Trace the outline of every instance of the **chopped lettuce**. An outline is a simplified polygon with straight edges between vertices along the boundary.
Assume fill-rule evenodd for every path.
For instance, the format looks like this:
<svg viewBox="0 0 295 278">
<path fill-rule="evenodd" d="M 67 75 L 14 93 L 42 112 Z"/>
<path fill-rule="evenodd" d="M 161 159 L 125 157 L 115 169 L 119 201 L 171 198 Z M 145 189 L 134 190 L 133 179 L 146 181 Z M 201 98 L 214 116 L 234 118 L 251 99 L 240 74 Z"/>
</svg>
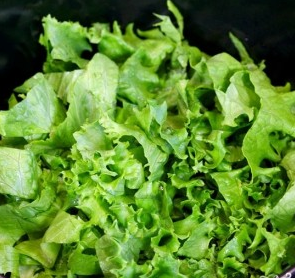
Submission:
<svg viewBox="0 0 295 278">
<path fill-rule="evenodd" d="M 295 207 L 294 203 L 295 155 L 295 95 L 288 84 L 283 87 L 274 87 L 264 72 L 264 63 L 256 65 L 241 42 L 231 33 L 230 38 L 240 54 L 240 60 L 227 53 L 208 55 L 184 39 L 182 16 L 172 2 L 167 1 L 171 15 L 156 15 L 158 22 L 149 30 L 135 30 L 133 23 L 122 30 L 117 21 L 112 24 L 98 23 L 86 28 L 75 22 L 61 22 L 49 15 L 43 18 L 44 33 L 40 36 L 40 43 L 46 48 L 47 56 L 42 72 L 36 74 L 16 89 L 9 102 L 10 110 L 0 112 L 0 272 L 14 278 L 87 277 L 101 277 L 148 278 L 157 277 L 194 278 L 273 277 L 295 262 Z"/>
</svg>

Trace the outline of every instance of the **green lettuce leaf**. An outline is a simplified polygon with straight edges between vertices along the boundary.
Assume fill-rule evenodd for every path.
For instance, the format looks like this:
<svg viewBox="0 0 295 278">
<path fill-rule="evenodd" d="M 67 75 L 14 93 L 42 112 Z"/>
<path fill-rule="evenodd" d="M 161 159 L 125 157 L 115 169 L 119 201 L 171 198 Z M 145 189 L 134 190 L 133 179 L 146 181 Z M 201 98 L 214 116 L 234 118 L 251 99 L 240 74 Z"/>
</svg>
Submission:
<svg viewBox="0 0 295 278">
<path fill-rule="evenodd" d="M 124 30 L 117 21 L 109 23 L 93 23 L 89 28 L 70 21 L 61 22 L 49 15 L 43 18 L 43 33 L 39 40 L 48 53 L 41 72 L 37 73 L 15 89 L 9 101 L 9 110 L 0 112 L 0 275 L 8 273 L 14 278 L 76 278 L 80 277 L 141 278 L 162 277 L 193 278 L 221 278 L 274 276 L 295 263 L 294 188 L 294 96 L 290 84 L 275 87 L 265 73 L 263 62 L 257 66 L 240 40 L 230 33 L 230 39 L 240 55 L 240 60 L 225 52 L 210 56 L 184 39 L 184 20 L 180 12 L 171 1 L 167 1 L 167 14 L 157 15 L 155 24 L 149 30 L 137 30 L 135 23 L 129 23 Z"/>
<path fill-rule="evenodd" d="M 87 61 L 81 57 L 82 51 L 91 51 L 91 46 L 87 39 L 87 29 L 76 22 L 59 22 L 54 18 L 49 15 L 43 18 L 43 24 L 44 34 L 40 36 L 40 43 L 46 48 L 47 52 L 47 60 L 44 66 L 44 72 L 63 71 L 71 66 L 68 64 L 74 64 L 81 68 L 86 67 Z"/>
<path fill-rule="evenodd" d="M 278 228 L 283 231 L 288 232 L 292 231 L 292 233 L 295 229 L 295 226 L 293 222 L 294 215 L 295 211 L 295 208 L 293 200 L 294 199 L 295 189 L 293 185 L 292 187 L 288 189 L 284 195 L 275 206 L 271 209 L 270 213 L 271 221 L 273 222 L 274 226 Z"/>
<path fill-rule="evenodd" d="M 38 167 L 37 162 L 34 156 L 30 151 L 4 147 L 0 147 L 0 193 L 7 194 L 15 196 L 26 199 L 32 199 L 36 196 L 38 188 L 38 179 L 39 171 Z"/>
<path fill-rule="evenodd" d="M 15 274 L 13 275 L 19 275 L 19 255 L 18 253 L 12 246 L 0 244 L 0 251 L 2 255 L 0 259 L 0 272 L 2 273 L 6 273 L 11 272 Z"/>
<path fill-rule="evenodd" d="M 118 79 L 118 70 L 116 65 L 104 55 L 97 53 L 89 63 L 83 73 L 75 79 L 68 96 L 69 107 L 67 111 L 67 117 L 56 129 L 52 135 L 53 144 L 63 147 L 70 147 L 75 141 L 73 137 L 73 133 L 78 130 L 82 125 L 88 121 L 91 122 L 97 119 L 97 113 L 107 113 L 112 114 L 116 103 L 116 91 Z"/>
<path fill-rule="evenodd" d="M 34 85 L 26 92 L 26 98 L 22 101 L 13 106 L 9 111 L 0 111 L 0 135 L 11 137 L 23 137 L 33 135 L 37 135 L 50 132 L 52 128 L 60 123 L 65 118 L 64 109 L 57 98 L 53 89 L 42 74 L 38 74 L 31 78 Z M 28 86 L 26 83 L 24 86 Z M 24 115 L 21 117 L 18 115 Z"/>
<path fill-rule="evenodd" d="M 60 211 L 52 222 L 50 226 L 46 231 L 44 235 L 44 242 L 51 243 L 67 243 L 78 242 L 80 238 L 80 232 L 83 227 L 83 222 L 76 218 L 76 217 L 66 213 L 67 212 Z"/>
<path fill-rule="evenodd" d="M 261 95 L 261 109 L 260 109 L 256 120 L 249 131 L 245 136 L 243 147 L 242 149 L 244 154 L 247 159 L 252 170 L 253 176 L 262 175 L 269 175 L 274 171 L 278 171 L 279 169 L 275 167 L 265 167 L 262 163 L 266 160 L 277 162 L 281 160 L 281 154 L 275 150 L 270 141 L 270 137 L 272 133 L 277 131 L 294 136 L 293 122 L 295 118 L 292 108 L 295 100 L 293 92 L 282 93 L 278 93 L 262 73 L 254 72 L 250 74 L 250 80 L 252 81 L 256 91 Z M 274 107 L 273 103 L 277 103 Z"/>
</svg>

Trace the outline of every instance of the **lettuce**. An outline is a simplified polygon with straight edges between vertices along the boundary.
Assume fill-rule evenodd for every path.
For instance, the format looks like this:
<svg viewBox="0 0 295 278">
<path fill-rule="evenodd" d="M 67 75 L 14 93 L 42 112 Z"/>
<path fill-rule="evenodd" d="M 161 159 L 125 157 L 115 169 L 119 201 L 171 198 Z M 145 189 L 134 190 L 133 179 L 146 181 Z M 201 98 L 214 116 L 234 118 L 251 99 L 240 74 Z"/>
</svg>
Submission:
<svg viewBox="0 0 295 278">
<path fill-rule="evenodd" d="M 264 63 L 255 64 L 240 41 L 231 33 L 230 38 L 240 54 L 240 60 L 225 52 L 210 56 L 184 40 L 182 16 L 172 2 L 167 1 L 171 15 L 156 15 L 158 22 L 149 30 L 135 30 L 133 23 L 122 30 L 117 21 L 112 24 L 96 23 L 86 28 L 75 22 L 60 22 L 49 15 L 43 18 L 44 31 L 39 42 L 46 48 L 47 56 L 42 72 L 37 73 L 16 89 L 9 102 L 9 110 L 0 112 L 0 273 L 10 273 L 10 277 L 61 277 L 99 277 L 150 278 L 154 277 L 205 278 L 258 277 L 276 275 L 295 262 L 294 181 L 294 149 L 295 95 L 288 84 L 283 87 L 274 86 L 264 72 Z"/>
</svg>

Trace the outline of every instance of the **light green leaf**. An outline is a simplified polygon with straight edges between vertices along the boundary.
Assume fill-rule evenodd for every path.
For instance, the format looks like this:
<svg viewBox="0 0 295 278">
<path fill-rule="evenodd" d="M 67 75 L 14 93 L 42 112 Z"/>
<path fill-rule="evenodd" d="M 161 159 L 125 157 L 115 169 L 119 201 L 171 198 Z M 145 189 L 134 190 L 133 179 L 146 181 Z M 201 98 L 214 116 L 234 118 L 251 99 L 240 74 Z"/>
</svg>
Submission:
<svg viewBox="0 0 295 278">
<path fill-rule="evenodd" d="M 221 105 L 225 116 L 223 123 L 225 125 L 234 126 L 238 126 L 237 122 L 235 121 L 239 116 L 244 114 L 248 116 L 248 120 L 252 121 L 254 117 L 255 108 L 258 109 L 259 107 L 259 100 L 258 96 L 254 93 L 252 84 L 248 80 L 248 73 L 241 71 L 237 71 L 230 79 L 230 84 L 227 89 L 225 93 L 219 90 L 216 90 L 216 94 Z"/>
<path fill-rule="evenodd" d="M 284 258 L 286 250 L 285 251 L 286 238 L 280 234 L 278 233 L 271 233 L 269 232 L 264 228 L 261 229 L 263 235 L 266 239 L 268 243 L 270 252 L 268 260 L 261 268 L 261 270 L 265 272 L 267 276 L 271 273 L 281 273 L 283 270 L 281 266 L 281 260 Z"/>
<path fill-rule="evenodd" d="M 176 235 L 164 229 L 160 229 L 157 235 L 157 236 L 151 238 L 151 247 L 159 254 L 163 255 L 177 252 L 180 246 L 180 243 Z"/>
<path fill-rule="evenodd" d="M 74 144 L 73 133 L 79 130 L 84 123 L 96 121 L 101 113 L 107 113 L 111 115 L 113 114 L 116 102 L 116 92 L 118 81 L 118 68 L 115 63 L 105 56 L 101 54 L 96 54 L 89 63 L 84 71 L 77 79 L 73 85 L 72 84 L 70 95 L 68 95 L 69 107 L 65 121 L 61 123 L 53 134 L 52 139 L 55 144 L 60 146 L 69 147 Z"/>
<path fill-rule="evenodd" d="M 25 150 L 21 150 L 10 148 L 4 147 L 0 147 L 0 193 L 5 194 L 9 194 L 20 198 L 31 199 L 35 197 L 37 193 L 38 187 L 38 181 L 39 169 L 35 158 L 33 154 L 29 151 Z"/>
<path fill-rule="evenodd" d="M 186 276 L 179 273 L 180 263 L 180 262 L 173 257 L 172 254 L 170 254 L 163 257 L 158 255 L 154 255 L 152 262 L 151 262 L 154 267 L 154 269 L 152 272 L 142 276 L 144 278 L 154 278 L 158 277 L 167 278 L 173 276 L 171 277 L 180 278 L 186 278 Z"/>
<path fill-rule="evenodd" d="M 4 274 L 9 273 L 9 272 L 14 274 L 15 275 L 19 275 L 19 255 L 15 248 L 11 246 L 1 243 L 0 246 L 0 255 L 1 253 L 0 260 L 0 273 Z"/>
<path fill-rule="evenodd" d="M 68 266 L 72 273 L 78 275 L 98 275 L 102 273 L 100 268 L 99 266 L 98 259 L 95 254 L 87 254 L 85 249 L 84 249 L 82 245 L 79 244 L 75 250 L 71 253 L 69 257 Z M 93 251 L 95 252 L 94 248 Z"/>
<path fill-rule="evenodd" d="M 295 118 L 293 111 L 293 106 L 295 102 L 295 94 L 290 92 L 288 93 L 275 94 L 270 84 L 266 83 L 264 87 L 265 94 L 261 100 L 261 108 L 254 123 L 245 136 L 242 150 L 244 155 L 247 159 L 252 171 L 253 177 L 261 174 L 269 175 L 280 170 L 274 167 L 272 168 L 265 168 L 262 163 L 265 159 L 275 162 L 279 162 L 280 158 L 279 154 L 274 149 L 271 145 L 270 136 L 272 132 L 280 131 L 295 137 L 295 132 L 293 127 Z M 268 92 L 266 88 L 270 88 Z"/>
<path fill-rule="evenodd" d="M 81 57 L 82 51 L 90 51 L 91 47 L 87 39 L 87 29 L 76 22 L 59 22 L 54 18 L 49 15 L 43 18 L 43 24 L 44 34 L 40 36 L 40 43 L 46 48 L 47 52 L 47 60 L 44 66 L 44 70 L 48 73 L 60 68 L 64 70 L 65 64 L 61 65 L 58 64 L 59 61 L 67 62 L 75 64 L 81 68 L 86 67 L 87 61 Z"/>
<path fill-rule="evenodd" d="M 74 70 L 72 71 L 60 72 L 56 72 L 45 74 L 45 78 L 47 79 L 49 84 L 51 85 L 55 92 L 58 97 L 62 100 L 64 104 L 70 102 L 70 98 L 73 85 L 74 86 L 75 82 L 84 71 L 82 70 Z"/>
<path fill-rule="evenodd" d="M 51 268 L 53 267 L 60 250 L 60 245 L 59 245 L 55 243 L 50 243 L 42 242 L 42 239 L 38 239 L 34 240 L 24 241 L 17 245 L 16 245 L 15 249 L 21 254 L 28 256 L 33 259 L 37 261 L 43 265 L 47 268 Z"/>
<path fill-rule="evenodd" d="M 238 170 L 227 172 L 216 172 L 211 174 L 212 177 L 216 182 L 220 192 L 230 207 L 231 207 L 235 210 L 240 208 L 243 206 L 244 196 L 243 197 L 242 183 L 240 179 L 240 176 L 243 172 L 243 168 L 242 170 Z"/>
<path fill-rule="evenodd" d="M 212 79 L 214 87 L 215 90 L 219 90 L 225 92 L 227 88 L 229 85 L 229 81 L 232 75 L 236 72 L 243 69 L 241 63 L 227 53 L 220 53 L 208 59 L 206 63 L 207 68 L 211 79 Z"/>
<path fill-rule="evenodd" d="M 56 96 L 51 86 L 47 81 L 42 74 L 38 74 L 31 78 L 33 85 L 26 94 L 26 98 L 7 111 L 0 111 L 0 133 L 5 136 L 12 137 L 24 137 L 30 135 L 36 135 L 44 133 L 49 133 L 52 129 L 52 127 L 60 123 L 65 118 L 64 110 Z"/>
<path fill-rule="evenodd" d="M 83 159 L 91 159 L 95 153 L 101 151 L 101 152 L 109 150 L 112 148 L 112 144 L 110 140 L 106 135 L 101 125 L 97 122 L 92 122 L 94 123 L 84 125 L 80 131 L 75 132 L 73 136 L 77 142 L 77 148 L 82 155 Z"/>
<path fill-rule="evenodd" d="M 208 223 L 204 221 L 197 226 L 195 230 L 193 230 L 189 238 L 185 241 L 183 245 L 178 251 L 178 255 L 185 256 L 191 258 L 197 259 L 198 260 L 203 259 L 207 255 L 208 251 L 209 244 L 212 238 L 210 234 L 215 227 L 215 224 L 212 222 Z"/>
<path fill-rule="evenodd" d="M 110 277 L 117 277 L 113 274 L 116 269 L 123 269 L 127 264 L 127 262 L 120 256 L 121 248 L 119 242 L 113 238 L 107 235 L 105 235 L 99 239 L 96 245 L 96 249 L 97 257 L 99 261 L 100 267 L 104 274 Z"/>
<path fill-rule="evenodd" d="M 218 256 L 218 260 L 222 262 L 223 261 L 227 258 L 231 257 L 235 257 L 239 262 L 244 262 L 245 258 L 243 251 L 244 246 L 248 245 L 247 244 L 247 243 L 251 243 L 251 240 L 248 233 L 246 225 L 242 225 L 240 228 L 240 231 L 236 232 L 234 237 L 227 243 L 219 253 Z"/>
<path fill-rule="evenodd" d="M 254 65 L 253 59 L 250 57 L 245 47 L 239 39 L 231 33 L 229 33 L 229 36 L 232 42 L 238 51 L 241 59 L 243 63 L 248 64 L 252 64 Z"/>
<path fill-rule="evenodd" d="M 287 172 L 287 174 L 289 178 L 292 182 L 295 180 L 295 167 L 294 169 L 295 163 L 295 152 L 294 150 L 290 150 L 283 158 L 281 161 L 281 165 L 284 167 Z"/>
<path fill-rule="evenodd" d="M 152 181 L 155 180 L 163 174 L 163 167 L 167 160 L 167 154 L 161 151 L 156 144 L 151 141 L 142 130 L 141 130 L 136 126 L 119 124 L 113 121 L 107 117 L 102 117 L 100 122 L 105 129 L 105 132 L 112 138 L 120 138 L 124 136 L 131 136 L 135 138 L 142 147 L 144 152 L 145 158 L 147 159 L 150 173 L 149 179 Z"/>
<path fill-rule="evenodd" d="M 46 231 L 43 240 L 47 243 L 69 243 L 78 242 L 80 238 L 80 232 L 84 225 L 82 221 L 71 215 L 65 212 L 61 211 L 60 211 L 52 222 L 50 226 Z"/>
<path fill-rule="evenodd" d="M 293 202 L 295 195 L 295 186 L 291 186 L 284 195 L 279 201 L 270 211 L 270 216 L 271 220 L 275 227 L 284 232 L 286 232 L 295 231 L 295 225 L 294 221 L 295 209 L 294 200 Z"/>
<path fill-rule="evenodd" d="M 178 27 L 178 29 L 174 26 L 169 16 L 164 16 L 156 14 L 156 16 L 160 19 L 162 21 L 154 25 L 159 26 L 162 32 L 168 37 L 172 40 L 178 43 L 180 43 L 183 37 L 183 19 L 181 14 L 174 4 L 170 1 L 167 1 L 167 5 L 169 10 L 172 12 L 175 17 L 177 21 Z"/>
<path fill-rule="evenodd" d="M 38 73 L 16 88 L 9 101 L 9 110 L 0 113 L 0 273 L 10 272 L 13 278 L 40 278 L 94 276 L 116 278 L 217 278 L 271 276 L 294 264 L 295 232 L 294 223 L 294 178 L 295 98 L 290 85 L 274 87 L 263 69 L 263 63 L 257 67 L 240 40 L 230 34 L 230 38 L 240 54 L 241 62 L 225 52 L 210 56 L 184 39 L 184 19 L 175 5 L 167 0 L 167 14 L 156 16 L 157 23 L 150 29 L 140 32 L 132 22 L 123 31 L 116 20 L 112 23 L 95 23 L 90 27 L 84 27 L 76 22 L 60 22 L 49 15 L 43 18 L 44 33 L 39 40 L 48 53 L 42 72 Z"/>
<path fill-rule="evenodd" d="M 108 31 L 103 31 L 101 37 L 99 44 L 99 52 L 105 55 L 114 61 L 119 62 L 117 63 L 123 62 L 130 56 L 134 53 L 135 49 L 129 44 L 124 39 L 120 33 L 120 35 L 114 34 Z"/>
</svg>

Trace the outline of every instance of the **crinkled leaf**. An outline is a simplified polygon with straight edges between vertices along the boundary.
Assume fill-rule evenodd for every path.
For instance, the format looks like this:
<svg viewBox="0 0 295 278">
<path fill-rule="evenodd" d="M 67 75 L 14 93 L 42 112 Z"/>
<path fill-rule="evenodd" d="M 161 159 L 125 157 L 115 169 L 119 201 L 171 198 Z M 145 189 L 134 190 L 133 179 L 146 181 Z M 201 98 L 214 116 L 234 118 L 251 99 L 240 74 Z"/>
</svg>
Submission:
<svg viewBox="0 0 295 278">
<path fill-rule="evenodd" d="M 252 170 L 253 176 L 256 176 L 260 174 L 264 174 L 268 175 L 268 173 L 279 169 L 265 168 L 262 164 L 263 160 L 269 160 L 277 163 L 280 159 L 279 155 L 270 144 L 270 136 L 272 132 L 279 131 L 290 135 L 294 137 L 295 135 L 293 124 L 295 117 L 293 111 L 293 107 L 295 100 L 295 95 L 291 92 L 287 93 L 275 94 L 274 88 L 265 80 L 258 80 L 254 82 L 255 89 L 258 93 L 260 86 L 264 85 L 264 90 L 259 92 L 264 94 L 261 99 L 261 109 L 260 109 L 256 120 L 251 127 L 245 137 L 242 149 L 245 156 Z M 254 75 L 250 74 L 250 79 L 254 78 Z"/>
<path fill-rule="evenodd" d="M 209 223 L 205 222 L 203 222 L 197 226 L 195 230 L 193 230 L 191 234 L 180 249 L 179 248 L 178 255 L 179 255 L 188 257 L 200 260 L 201 259 L 205 257 L 208 251 L 209 244 L 212 238 L 210 234 L 215 227 L 215 225 L 213 222 Z"/>
<path fill-rule="evenodd" d="M 87 61 L 81 57 L 82 51 L 90 51 L 91 47 L 87 39 L 87 29 L 83 27 L 77 22 L 59 22 L 54 18 L 49 15 L 43 18 L 43 24 L 44 34 L 40 38 L 40 43 L 46 48 L 47 52 L 47 60 L 44 66 L 44 71 L 49 72 L 56 71 L 57 69 L 62 70 L 66 69 L 66 62 L 75 64 L 81 68 L 86 67 Z M 65 63 L 62 64 L 58 61 L 62 61 Z"/>
<path fill-rule="evenodd" d="M 242 71 L 237 71 L 230 79 L 230 84 L 227 89 L 225 93 L 219 90 L 216 90 L 217 97 L 222 107 L 225 118 L 223 122 L 224 125 L 237 126 L 236 120 L 239 116 L 244 114 L 247 115 L 249 121 L 253 121 L 255 109 L 259 107 L 259 100 L 258 96 L 254 93 L 252 84 L 248 81 L 248 74 Z"/>
<path fill-rule="evenodd" d="M 115 106 L 116 99 L 116 91 L 118 79 L 118 69 L 115 63 L 105 56 L 101 54 L 96 54 L 89 63 L 84 71 L 77 79 L 72 86 L 71 95 L 68 96 L 69 106 L 66 119 L 63 123 L 59 125 L 54 133 L 52 138 L 55 144 L 67 147 L 71 146 L 74 142 L 73 133 L 81 128 L 81 126 L 88 121 L 90 122 L 95 121 L 100 113 L 108 113 L 112 114 Z"/>
<path fill-rule="evenodd" d="M 47 59 L 43 68 L 44 74 L 38 73 L 16 89 L 9 101 L 9 111 L 0 111 L 0 178 L 0 258 L 0 272 L 12 272 L 11 276 L 42 278 L 88 276 L 140 278 L 156 277 L 205 278 L 253 277 L 278 273 L 288 265 L 294 264 L 295 237 L 293 224 L 294 212 L 293 204 L 294 98 L 290 85 L 275 87 L 263 71 L 263 62 L 257 67 L 241 42 L 230 33 L 230 38 L 240 54 L 241 62 L 225 52 L 210 56 L 183 39 L 183 16 L 169 0 L 166 5 L 174 18 L 164 15 L 157 15 L 158 22 L 149 30 L 136 30 L 136 25 L 131 23 L 123 30 L 118 23 L 95 23 L 88 29 L 75 22 L 59 22 L 48 15 L 43 21 L 44 33 L 39 40 L 47 49 Z"/>
</svg>

